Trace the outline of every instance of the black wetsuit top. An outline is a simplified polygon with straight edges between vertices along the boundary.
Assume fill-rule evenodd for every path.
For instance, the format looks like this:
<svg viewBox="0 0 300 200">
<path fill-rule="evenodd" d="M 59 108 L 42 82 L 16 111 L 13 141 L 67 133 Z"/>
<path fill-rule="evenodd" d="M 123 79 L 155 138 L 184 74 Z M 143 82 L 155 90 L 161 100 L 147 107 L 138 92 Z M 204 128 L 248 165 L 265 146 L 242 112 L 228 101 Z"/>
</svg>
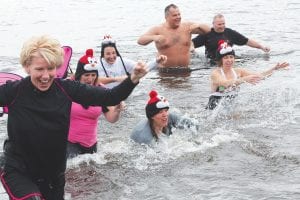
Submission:
<svg viewBox="0 0 300 200">
<path fill-rule="evenodd" d="M 244 45 L 248 42 L 248 38 L 247 38 L 241 34 L 236 31 L 229 28 L 225 28 L 224 32 L 220 33 L 215 32 L 213 28 L 212 27 L 211 32 L 210 32 L 204 35 L 199 35 L 196 37 L 192 39 L 195 48 L 202 47 L 200 46 L 205 46 L 205 51 L 206 57 L 211 59 L 215 59 L 219 40 L 225 40 L 232 44 L 240 45 Z"/>
<path fill-rule="evenodd" d="M 93 87 L 86 84 L 81 84 L 76 81 L 55 79 L 49 90 L 42 92 L 36 89 L 31 82 L 29 76 L 19 81 L 9 82 L 0 87 L 0 106 L 4 106 L 8 105 L 9 109 L 7 127 L 9 144 L 5 150 L 5 166 L 13 167 L 26 172 L 34 180 L 41 178 L 51 181 L 51 178 L 56 177 L 66 169 L 66 149 L 69 127 L 71 105 L 72 101 L 80 104 L 87 105 L 109 106 L 117 104 L 129 96 L 135 86 L 128 78 L 116 87 L 110 90 L 99 87 Z"/>
</svg>

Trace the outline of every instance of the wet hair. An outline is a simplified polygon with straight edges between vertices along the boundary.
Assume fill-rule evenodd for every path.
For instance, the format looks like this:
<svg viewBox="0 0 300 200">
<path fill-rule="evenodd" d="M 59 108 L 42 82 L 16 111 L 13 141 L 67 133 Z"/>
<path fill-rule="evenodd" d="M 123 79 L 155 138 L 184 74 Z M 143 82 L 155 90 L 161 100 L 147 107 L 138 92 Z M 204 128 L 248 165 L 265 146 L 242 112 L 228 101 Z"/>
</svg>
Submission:
<svg viewBox="0 0 300 200">
<path fill-rule="evenodd" d="M 165 12 L 165 17 L 167 17 L 171 8 L 177 9 L 179 7 L 174 4 L 169 4 L 169 5 L 165 7 L 164 14 Z"/>
<path fill-rule="evenodd" d="M 26 41 L 23 45 L 20 55 L 20 63 L 23 67 L 27 66 L 31 64 L 34 57 L 41 57 L 46 60 L 46 61 L 50 66 L 54 66 L 57 68 L 61 66 L 63 62 L 64 51 L 63 50 L 59 41 L 46 35 L 42 35 L 42 36 L 33 37 Z"/>
</svg>

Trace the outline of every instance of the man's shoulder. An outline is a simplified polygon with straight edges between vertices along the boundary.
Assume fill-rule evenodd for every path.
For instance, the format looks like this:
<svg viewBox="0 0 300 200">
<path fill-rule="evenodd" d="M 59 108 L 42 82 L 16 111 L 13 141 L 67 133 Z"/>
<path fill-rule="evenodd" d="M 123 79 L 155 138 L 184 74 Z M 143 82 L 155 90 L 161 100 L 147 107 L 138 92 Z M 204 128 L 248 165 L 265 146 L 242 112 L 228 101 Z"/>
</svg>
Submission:
<svg viewBox="0 0 300 200">
<path fill-rule="evenodd" d="M 231 40 L 235 43 L 233 44 L 243 45 L 247 43 L 248 39 L 247 37 L 235 30 L 228 28 L 226 28 L 224 32 L 224 33 L 227 37 L 231 38 Z"/>
<path fill-rule="evenodd" d="M 239 33 L 239 32 L 230 28 L 228 28 L 226 27 L 224 31 L 224 33 Z"/>
<path fill-rule="evenodd" d="M 162 31 L 166 26 L 165 23 L 164 23 L 151 27 L 149 31 L 154 32 L 158 32 L 158 33 Z"/>
<path fill-rule="evenodd" d="M 196 24 L 196 23 L 189 21 L 185 21 L 181 22 L 181 25 L 188 26 L 195 24 Z"/>
<path fill-rule="evenodd" d="M 184 21 L 183 23 L 182 21 L 180 25 L 182 29 L 183 28 L 187 30 L 190 30 L 190 27 L 195 26 L 197 26 L 197 23 L 192 22 L 188 21 Z"/>
</svg>

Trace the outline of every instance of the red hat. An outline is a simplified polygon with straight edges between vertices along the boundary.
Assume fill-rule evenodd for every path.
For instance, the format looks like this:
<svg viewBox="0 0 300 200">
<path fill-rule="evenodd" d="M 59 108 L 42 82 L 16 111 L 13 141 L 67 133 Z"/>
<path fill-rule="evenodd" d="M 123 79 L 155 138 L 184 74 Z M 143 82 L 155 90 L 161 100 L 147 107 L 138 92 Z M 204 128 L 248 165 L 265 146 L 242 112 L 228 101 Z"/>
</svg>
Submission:
<svg viewBox="0 0 300 200">
<path fill-rule="evenodd" d="M 218 43 L 218 48 L 216 54 L 216 58 L 217 60 L 221 60 L 221 58 L 227 55 L 235 55 L 235 53 L 232 47 L 232 45 L 227 42 L 223 40 L 219 40 Z"/>
<path fill-rule="evenodd" d="M 85 73 L 89 73 L 94 72 L 97 74 L 98 77 L 97 59 L 93 56 L 93 49 L 87 49 L 85 55 L 81 57 L 79 61 L 78 62 L 75 74 L 75 80 L 80 80 L 81 75 Z"/>
<path fill-rule="evenodd" d="M 169 107 L 169 103 L 165 97 L 158 95 L 158 93 L 154 90 L 152 90 L 149 94 L 150 98 L 146 106 L 146 114 L 147 118 L 150 118 L 157 114 L 160 110 L 164 109 L 168 109 Z"/>
</svg>

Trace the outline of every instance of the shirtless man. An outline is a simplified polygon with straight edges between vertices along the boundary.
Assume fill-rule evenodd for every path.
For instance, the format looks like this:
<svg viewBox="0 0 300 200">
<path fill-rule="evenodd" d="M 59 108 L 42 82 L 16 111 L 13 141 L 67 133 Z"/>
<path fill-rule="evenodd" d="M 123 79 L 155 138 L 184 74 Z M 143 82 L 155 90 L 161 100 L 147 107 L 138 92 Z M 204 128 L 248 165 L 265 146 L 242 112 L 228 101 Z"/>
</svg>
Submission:
<svg viewBox="0 0 300 200">
<path fill-rule="evenodd" d="M 166 22 L 152 28 L 144 34 L 138 39 L 138 44 L 142 45 L 146 45 L 154 41 L 159 54 L 167 56 L 167 62 L 160 66 L 164 68 L 177 67 L 181 67 L 188 68 L 190 60 L 190 51 L 189 51 L 191 44 L 191 34 L 204 34 L 210 32 L 210 26 L 203 24 L 197 24 L 190 22 L 185 22 L 181 23 L 181 15 L 178 7 L 173 4 L 169 4 L 165 9 L 165 16 Z"/>
</svg>

